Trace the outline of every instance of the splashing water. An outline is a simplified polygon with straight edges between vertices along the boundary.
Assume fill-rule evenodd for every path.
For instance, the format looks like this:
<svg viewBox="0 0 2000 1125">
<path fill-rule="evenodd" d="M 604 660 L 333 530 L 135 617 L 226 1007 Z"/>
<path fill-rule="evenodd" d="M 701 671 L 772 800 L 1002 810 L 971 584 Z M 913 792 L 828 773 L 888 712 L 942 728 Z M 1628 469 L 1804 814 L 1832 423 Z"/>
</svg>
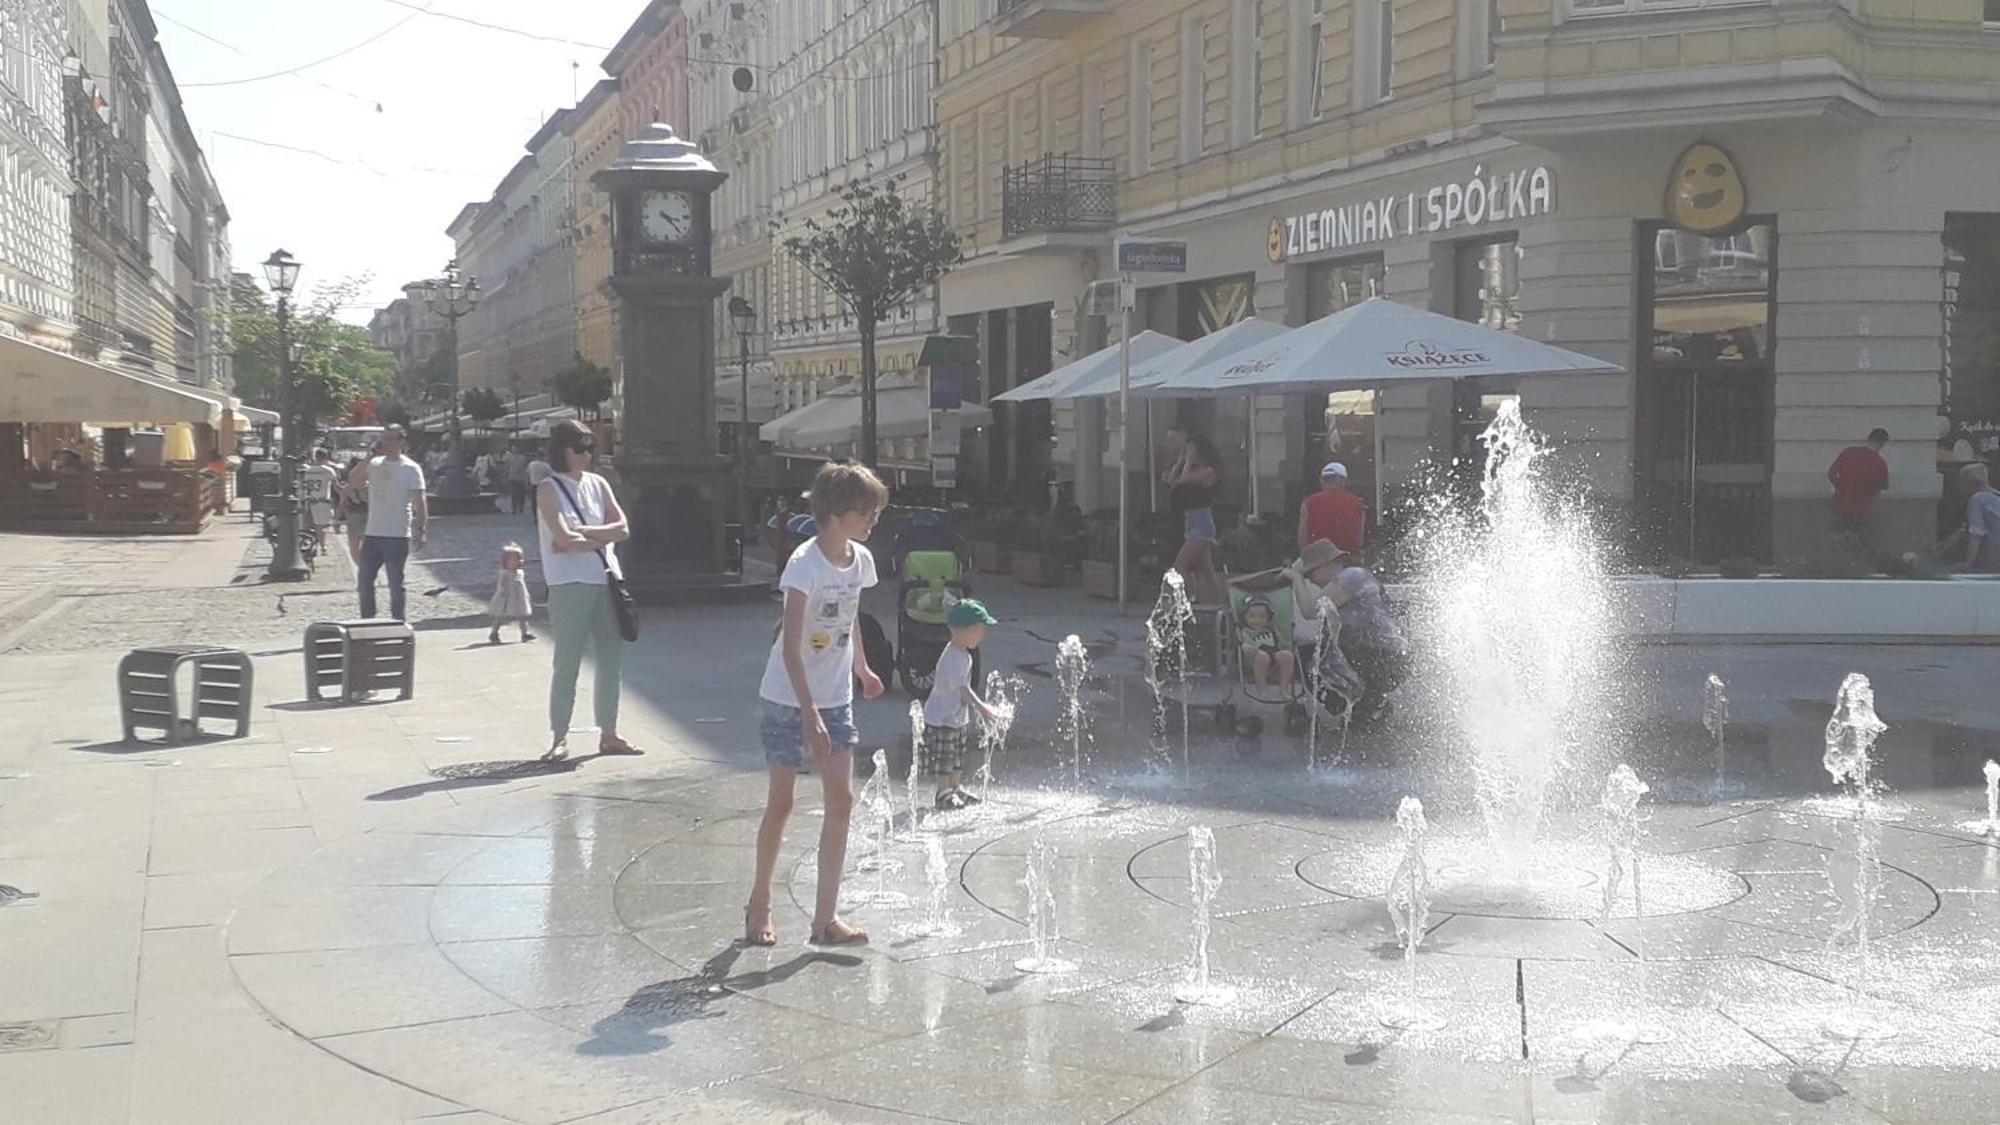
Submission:
<svg viewBox="0 0 2000 1125">
<path fill-rule="evenodd" d="M 1185 784 L 1189 777 L 1191 736 L 1188 684 L 1187 628 L 1195 617 L 1183 576 L 1176 570 L 1170 569 L 1164 573 L 1159 596 L 1147 622 L 1148 652 L 1148 680 L 1155 698 L 1155 724 L 1160 737 L 1164 740 L 1165 700 L 1158 669 L 1164 661 L 1171 660 L 1177 680 L 1181 723 L 1182 779 Z"/>
<path fill-rule="evenodd" d="M 1027 894 L 1027 915 L 1034 954 L 1015 962 L 1017 971 L 1033 974 L 1057 974 L 1075 971 L 1075 964 L 1052 956 L 1053 946 L 1060 937 L 1056 922 L 1052 881 L 1055 852 L 1038 833 L 1030 846 L 1022 884 Z"/>
<path fill-rule="evenodd" d="M 1726 772 L 1726 731 L 1729 718 L 1729 701 L 1724 680 L 1718 674 L 1710 673 L 1707 677 L 1704 688 L 1703 723 L 1714 742 L 1716 751 L 1716 796 L 1719 801 L 1724 797 L 1727 789 Z"/>
<path fill-rule="evenodd" d="M 1028 690 L 1025 680 L 1018 676 L 1005 676 L 997 670 L 988 673 L 984 699 L 996 714 L 996 722 L 981 726 L 982 763 L 977 773 L 981 797 L 986 796 L 991 787 L 996 753 L 1005 747 L 1020 704 L 1026 697 Z"/>
<path fill-rule="evenodd" d="M 1638 806 L 1650 787 L 1627 765 L 1621 763 L 1609 773 L 1600 804 L 1607 826 L 1608 861 L 1603 894 L 1602 920 L 1609 922 L 1623 883 L 1629 878 L 1633 902 L 1633 947 L 1638 968 L 1637 1003 L 1631 1034 L 1636 1043 L 1662 1043 L 1666 1039 L 1652 1022 L 1649 992 L 1649 965 L 1643 937 L 1644 915 L 1640 843 L 1644 832 Z"/>
<path fill-rule="evenodd" d="M 1587 727 L 1611 709 L 1597 705 L 1610 666 L 1608 584 L 1587 514 L 1577 502 L 1558 495 L 1542 465 L 1544 450 L 1521 419 L 1518 400 L 1506 399 L 1481 439 L 1488 454 L 1477 517 L 1439 520 L 1438 534 L 1427 536 L 1429 581 L 1436 604 L 1438 633 L 1450 639 L 1442 654 L 1461 732 L 1470 746 L 1477 801 L 1500 865 L 1523 871 L 1540 827 L 1548 789 L 1570 764 L 1576 746 L 1594 744 Z"/>
<path fill-rule="evenodd" d="M 1221 881 L 1213 832 L 1205 826 L 1190 826 L 1187 840 L 1191 910 L 1191 949 L 1187 974 L 1173 998 L 1183 1004 L 1219 1006 L 1230 1002 L 1237 996 L 1234 988 L 1213 982 L 1211 976 L 1209 948 L 1212 909 Z"/>
<path fill-rule="evenodd" d="M 1839 904 L 1827 945 L 1830 957 L 1844 937 L 1853 937 L 1857 964 L 1850 984 L 1862 1007 L 1866 1005 L 1871 965 L 1870 932 L 1871 915 L 1881 892 L 1882 875 L 1879 851 L 1879 821 L 1873 806 L 1874 784 L 1870 776 L 1872 747 L 1887 728 L 1876 714 L 1872 686 L 1865 674 L 1849 673 L 1840 686 L 1833 714 L 1826 725 L 1823 763 L 1835 783 L 1850 786 L 1855 814 L 1847 826 L 1849 848 L 1829 854 L 1828 875 Z M 1828 1021 L 1827 1033 L 1842 1039 L 1887 1038 L 1896 1031 L 1858 1007 Z"/>
<path fill-rule="evenodd" d="M 925 707 L 923 700 L 912 700 L 908 712 L 911 735 L 911 756 L 906 781 L 906 792 L 909 818 L 907 826 L 913 839 L 919 831 L 919 802 L 918 789 L 924 755 Z"/>
<path fill-rule="evenodd" d="M 926 858 L 925 867 L 926 887 L 925 910 L 922 920 L 909 931 L 914 935 L 938 937 L 951 936 L 958 932 L 948 915 L 949 868 L 942 836 L 933 833 L 926 836 Z"/>
<path fill-rule="evenodd" d="M 1402 852 L 1384 899 L 1403 949 L 1407 992 L 1402 1003 L 1384 1014 L 1381 1021 L 1388 1026 L 1415 1031 L 1440 1030 L 1445 1021 L 1423 1009 L 1417 991 L 1416 956 L 1427 927 L 1431 898 L 1431 879 L 1423 843 L 1429 827 L 1420 799 L 1405 795 L 1399 803 L 1395 820 L 1402 840 Z"/>
<path fill-rule="evenodd" d="M 1982 768 L 1986 784 L 1986 834 L 2000 837 L 2000 763 L 1989 759 Z"/>
<path fill-rule="evenodd" d="M 866 815 L 875 826 L 873 853 L 857 864 L 857 869 L 874 872 L 873 888 L 852 897 L 851 904 L 896 907 L 908 904 L 907 896 L 888 887 L 887 875 L 901 870 L 901 863 L 891 854 L 895 819 L 893 798 L 886 749 L 877 748 L 872 755 L 873 773 L 864 787 L 861 803 Z"/>
<path fill-rule="evenodd" d="M 1070 744 L 1073 788 L 1080 792 L 1082 788 L 1082 773 L 1087 735 L 1085 714 L 1081 700 L 1081 694 L 1089 672 L 1089 659 L 1084 645 L 1079 636 L 1071 634 L 1059 644 L 1055 669 L 1058 689 L 1062 696 L 1062 710 L 1059 716 L 1059 736 L 1067 739 Z"/>
<path fill-rule="evenodd" d="M 1338 610 L 1328 598 L 1323 596 L 1318 599 L 1315 610 L 1316 634 L 1313 665 L 1309 671 L 1311 682 L 1311 698 L 1309 702 L 1309 738 L 1308 771 L 1314 771 L 1320 767 L 1319 746 L 1320 719 L 1324 706 L 1325 668 L 1327 663 L 1321 658 L 1338 642 L 1339 622 Z M 1342 753 L 1344 757 L 1347 724 L 1343 721 L 1342 740 Z M 1351 700 L 1346 715 L 1351 718 Z"/>
</svg>

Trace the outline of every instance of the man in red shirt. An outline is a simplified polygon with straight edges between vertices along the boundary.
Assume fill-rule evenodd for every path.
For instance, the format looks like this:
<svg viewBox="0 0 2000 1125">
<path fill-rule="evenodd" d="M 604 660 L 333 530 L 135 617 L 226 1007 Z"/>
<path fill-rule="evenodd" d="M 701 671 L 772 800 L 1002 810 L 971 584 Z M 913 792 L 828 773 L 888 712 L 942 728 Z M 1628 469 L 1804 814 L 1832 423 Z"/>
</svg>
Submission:
<svg viewBox="0 0 2000 1125">
<path fill-rule="evenodd" d="M 1347 469 L 1338 461 L 1325 464 L 1321 473 L 1321 489 L 1304 500 L 1300 510 L 1298 524 L 1298 549 L 1303 552 L 1307 544 L 1320 540 L 1330 541 L 1345 552 L 1359 554 L 1365 544 L 1366 514 L 1363 502 L 1347 488 Z"/>
<path fill-rule="evenodd" d="M 1888 444 L 1889 434 L 1885 429 L 1875 428 L 1868 436 L 1866 444 L 1848 447 L 1837 456 L 1827 472 L 1827 477 L 1833 488 L 1831 504 L 1834 532 L 1858 535 L 1865 541 L 1869 535 L 1871 518 L 1879 494 L 1887 488 L 1889 481 L 1888 467 L 1880 451 Z"/>
</svg>

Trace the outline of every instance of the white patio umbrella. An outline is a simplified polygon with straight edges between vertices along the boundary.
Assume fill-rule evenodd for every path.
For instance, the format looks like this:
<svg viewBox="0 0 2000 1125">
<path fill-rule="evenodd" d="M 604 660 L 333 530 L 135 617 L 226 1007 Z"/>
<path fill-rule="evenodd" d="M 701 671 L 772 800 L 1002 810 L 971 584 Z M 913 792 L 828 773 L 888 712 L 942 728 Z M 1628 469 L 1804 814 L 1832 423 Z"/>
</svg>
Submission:
<svg viewBox="0 0 2000 1125">
<path fill-rule="evenodd" d="M 1009 403 L 1086 397 L 1071 393 L 1072 388 L 1088 383 L 1098 387 L 1108 379 L 1109 389 L 1092 393 L 1116 395 L 1122 366 L 1120 342 L 1108 346 L 994 397 L 992 401 Z M 1139 370 L 1142 363 L 1184 346 L 1184 341 L 1149 329 L 1133 335 L 1130 341 L 1134 388 L 1138 385 Z"/>
<path fill-rule="evenodd" d="M 1349 308 L 1134 391 L 1140 397 L 1216 397 L 1233 394 L 1276 393 L 1442 378 L 1562 374 L 1611 374 L 1623 370 L 1615 364 L 1470 322 L 1374 297 Z"/>
<path fill-rule="evenodd" d="M 1140 363 L 1138 337 L 1134 337 L 1134 360 L 1131 371 L 1130 386 L 1135 393 L 1143 388 L 1155 386 L 1182 373 L 1225 358 L 1253 345 L 1266 342 L 1290 331 L 1285 325 L 1264 318 L 1250 317 L 1189 342 L 1174 341 L 1174 346 Z M 1075 380 L 1052 397 L 1070 399 L 1117 396 L 1120 388 L 1120 367 L 1114 362 L 1105 370 L 1095 370 Z"/>
</svg>

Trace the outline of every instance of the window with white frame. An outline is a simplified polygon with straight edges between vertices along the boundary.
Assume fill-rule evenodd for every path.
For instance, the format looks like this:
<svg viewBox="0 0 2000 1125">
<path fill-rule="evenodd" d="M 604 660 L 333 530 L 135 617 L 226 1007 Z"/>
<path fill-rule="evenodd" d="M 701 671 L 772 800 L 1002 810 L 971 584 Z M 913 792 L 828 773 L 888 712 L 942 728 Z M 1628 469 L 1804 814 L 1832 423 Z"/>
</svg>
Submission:
<svg viewBox="0 0 2000 1125">
<path fill-rule="evenodd" d="M 1081 156 L 1092 158 L 1101 156 L 1104 142 L 1105 107 L 1102 90 L 1103 84 L 1101 74 L 1097 68 L 1085 66 L 1083 73 L 1083 112 L 1080 128 L 1079 148 Z"/>
<path fill-rule="evenodd" d="M 1239 147 L 1255 139 L 1257 86 L 1256 61 L 1261 51 L 1261 37 L 1258 33 L 1262 0 L 1234 0 L 1230 11 L 1229 74 L 1229 125 L 1231 146 Z"/>
<path fill-rule="evenodd" d="M 1128 175 L 1141 175 L 1151 170 L 1151 153 L 1153 118 L 1152 95 L 1153 44 L 1141 37 L 1132 43 L 1128 73 L 1127 120 L 1128 148 Z"/>
<path fill-rule="evenodd" d="M 1735 6 L 1764 3 L 1768 0 L 1567 0 L 1571 15 L 1623 14 L 1666 9 L 1682 9 Z M 1988 13 L 1995 12 L 1996 6 L 1992 0 L 1986 0 Z M 1996 16 L 1988 14 L 1988 21 L 1994 20 Z"/>
<path fill-rule="evenodd" d="M 1374 96 L 1376 100 L 1387 100 L 1392 96 L 1394 71 L 1395 0 L 1377 0 L 1376 6 L 1377 18 L 1376 31 Z"/>
<path fill-rule="evenodd" d="M 1324 114 L 1325 42 L 1326 0 L 1300 0 L 1291 6 L 1295 16 L 1293 57 L 1291 63 L 1292 82 L 1290 119 L 1294 128 L 1319 120 Z"/>
<path fill-rule="evenodd" d="M 1183 163 L 1194 161 L 1202 155 L 1205 105 L 1206 69 L 1205 60 L 1207 33 L 1206 22 L 1191 19 L 1182 27 L 1179 94 L 1180 158 Z"/>
</svg>

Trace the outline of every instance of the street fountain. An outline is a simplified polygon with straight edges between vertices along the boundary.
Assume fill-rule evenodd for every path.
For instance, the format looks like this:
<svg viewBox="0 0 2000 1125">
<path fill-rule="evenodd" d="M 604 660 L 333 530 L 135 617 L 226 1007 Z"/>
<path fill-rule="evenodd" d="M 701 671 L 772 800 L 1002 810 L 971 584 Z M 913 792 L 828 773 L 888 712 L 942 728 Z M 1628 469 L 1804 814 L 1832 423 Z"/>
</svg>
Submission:
<svg viewBox="0 0 2000 1125">
<path fill-rule="evenodd" d="M 1069 742 L 1073 788 L 1080 793 L 1087 737 L 1086 714 L 1081 701 L 1081 694 L 1090 670 L 1089 660 L 1084 644 L 1078 635 L 1070 634 L 1059 644 L 1054 675 L 1063 701 L 1059 718 L 1059 737 Z"/>
<path fill-rule="evenodd" d="M 1325 670 L 1328 666 L 1326 655 L 1339 644 L 1340 619 L 1337 608 L 1330 599 L 1320 596 L 1315 607 L 1316 636 L 1312 666 L 1308 673 L 1311 686 L 1311 698 L 1308 702 L 1309 718 L 1308 771 L 1316 771 L 1321 765 L 1319 753 L 1319 733 L 1321 716 L 1324 711 Z M 1350 692 L 1347 696 L 1341 731 L 1341 758 L 1345 756 L 1347 732 L 1351 724 L 1355 696 Z"/>
<path fill-rule="evenodd" d="M 1703 724 L 1714 742 L 1716 759 L 1715 799 L 1719 801 L 1726 798 L 1728 791 L 1726 772 L 1726 731 L 1729 718 L 1729 701 L 1724 680 L 1718 674 L 1710 673 L 1707 677 L 1704 688 Z"/>
<path fill-rule="evenodd" d="M 1888 729 L 1876 714 L 1871 683 L 1864 674 L 1850 673 L 1840 686 L 1834 711 L 1826 726 L 1823 763 L 1833 780 L 1850 788 L 1854 815 L 1845 827 L 1849 842 L 1848 850 L 1829 853 L 1828 874 L 1839 905 L 1827 946 L 1830 957 L 1843 937 L 1853 936 L 1857 962 L 1850 985 L 1856 996 L 1856 1007 L 1829 1020 L 1825 1030 L 1841 1039 L 1878 1039 L 1893 1036 L 1896 1030 L 1866 1013 L 1871 962 L 1870 937 L 1871 915 L 1881 892 L 1882 870 L 1878 844 L 1879 825 L 1873 808 L 1874 784 L 1870 776 L 1871 754 L 1876 741 Z"/>
<path fill-rule="evenodd" d="M 1476 796 L 1498 866 L 1516 874 L 1527 868 L 1551 783 L 1572 766 L 1576 747 L 1595 744 L 1592 724 L 1612 709 L 1597 705 L 1611 662 L 1608 644 L 1612 635 L 1605 572 L 1587 515 L 1579 505 L 1559 497 L 1540 468 L 1544 451 L 1521 419 L 1518 399 L 1505 399 L 1482 437 L 1488 453 L 1478 513 L 1464 518 L 1440 511 L 1425 542 L 1436 614 L 1433 633 L 1453 639 L 1440 650 L 1447 688 L 1470 753 Z"/>
<path fill-rule="evenodd" d="M 886 750 L 879 748 L 872 754 L 873 772 L 863 790 L 860 803 L 865 815 L 875 826 L 874 851 L 857 863 L 857 870 L 874 872 L 873 888 L 857 892 L 850 899 L 851 904 L 887 907 L 900 907 L 908 904 L 908 896 L 888 888 L 887 875 L 901 870 L 901 863 L 891 854 L 894 830 L 894 803 Z"/>
<path fill-rule="evenodd" d="M 1420 799 L 1405 795 L 1399 803 L 1395 818 L 1402 842 L 1401 855 L 1384 899 L 1403 948 L 1407 992 L 1403 1001 L 1382 1014 L 1384 1025 L 1410 1031 L 1434 1031 L 1445 1027 L 1443 1019 L 1423 1009 L 1417 989 L 1416 955 L 1426 931 L 1431 900 L 1430 876 L 1423 843 L 1429 828 Z"/>
<path fill-rule="evenodd" d="M 1986 810 L 1985 835 L 2000 836 L 2000 761 L 1988 760 L 1983 767 L 1983 773 L 1986 785 Z"/>
<path fill-rule="evenodd" d="M 1640 843 L 1644 831 L 1638 805 L 1649 788 L 1628 765 L 1622 763 L 1610 771 L 1600 805 L 1607 822 L 1608 861 L 1603 890 L 1602 921 L 1610 921 L 1623 884 L 1629 879 L 1632 894 L 1634 927 L 1632 945 L 1638 968 L 1635 1009 L 1629 1037 L 1633 1042 L 1654 1044 L 1666 1041 L 1652 1017 L 1648 959 L 1644 939 L 1645 921 Z M 1711 676 L 1711 685 L 1720 682 Z"/>
<path fill-rule="evenodd" d="M 1187 843 L 1191 909 L 1191 951 L 1186 977 L 1174 993 L 1174 999 L 1181 1004 L 1219 1006 L 1229 1004 L 1236 997 L 1236 989 L 1211 980 L 1209 947 L 1212 908 L 1221 883 L 1213 831 L 1205 826 L 1191 826 L 1188 831 Z"/>
<path fill-rule="evenodd" d="M 932 832 L 925 837 L 926 853 L 925 871 L 926 885 L 925 909 L 922 919 L 907 930 L 912 936 L 929 937 L 943 937 L 955 935 L 959 931 L 949 918 L 947 900 L 949 885 L 949 868 L 942 836 Z"/>
<path fill-rule="evenodd" d="M 1074 963 L 1053 956 L 1053 946 L 1060 936 L 1055 917 L 1055 901 L 1052 882 L 1055 852 L 1038 833 L 1030 845 L 1023 882 L 1027 898 L 1027 918 L 1033 950 L 1032 956 L 1016 961 L 1015 968 L 1020 972 L 1034 974 L 1058 974 L 1072 972 L 1077 967 Z"/>
<path fill-rule="evenodd" d="M 1164 686 L 1157 671 L 1163 660 L 1170 657 L 1178 682 L 1178 700 L 1181 722 L 1182 782 L 1189 778 L 1191 732 L 1189 719 L 1187 628 L 1195 617 L 1183 576 L 1176 570 L 1170 569 L 1165 573 L 1157 602 L 1147 621 L 1147 674 L 1155 702 L 1155 723 L 1163 737 L 1165 724 Z"/>
<path fill-rule="evenodd" d="M 915 838 L 919 829 L 919 781 L 922 769 L 925 726 L 924 700 L 912 700 L 908 710 L 908 716 L 911 735 L 911 756 L 906 781 L 906 790 L 911 838 Z"/>
<path fill-rule="evenodd" d="M 980 738 L 983 762 L 976 773 L 981 797 L 986 797 L 991 786 L 996 752 L 1004 748 L 1014 722 L 1018 707 L 1027 694 L 1027 685 L 1020 676 L 1007 676 L 996 670 L 988 673 L 984 698 L 996 715 L 996 722 L 982 725 Z"/>
</svg>

